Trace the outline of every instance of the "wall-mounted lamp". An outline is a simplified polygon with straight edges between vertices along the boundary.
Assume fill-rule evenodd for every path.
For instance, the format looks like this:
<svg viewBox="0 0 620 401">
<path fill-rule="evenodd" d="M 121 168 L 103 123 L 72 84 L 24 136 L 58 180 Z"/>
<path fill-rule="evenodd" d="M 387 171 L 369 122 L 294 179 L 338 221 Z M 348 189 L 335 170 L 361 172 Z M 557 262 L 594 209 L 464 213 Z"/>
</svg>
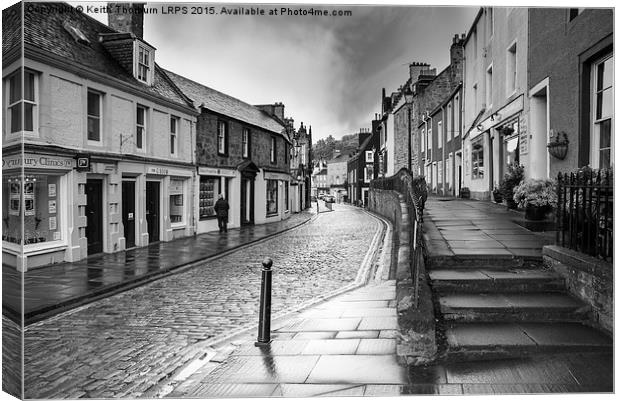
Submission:
<svg viewBox="0 0 620 401">
<path fill-rule="evenodd" d="M 484 131 L 484 126 L 482 124 L 478 124 L 476 128 L 480 131 L 482 131 L 480 132 Z"/>
</svg>

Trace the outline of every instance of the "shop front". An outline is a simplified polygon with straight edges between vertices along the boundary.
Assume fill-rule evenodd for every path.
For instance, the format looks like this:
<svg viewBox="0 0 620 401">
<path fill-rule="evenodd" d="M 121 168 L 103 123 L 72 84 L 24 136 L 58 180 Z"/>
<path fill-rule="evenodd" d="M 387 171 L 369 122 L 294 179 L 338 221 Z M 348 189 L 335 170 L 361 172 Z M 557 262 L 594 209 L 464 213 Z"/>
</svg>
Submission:
<svg viewBox="0 0 620 401">
<path fill-rule="evenodd" d="M 219 194 L 222 194 L 229 204 L 229 208 L 228 228 L 239 227 L 240 223 L 240 213 L 233 205 L 239 204 L 239 198 L 246 199 L 249 195 L 249 191 L 241 196 L 243 180 L 239 171 L 234 169 L 224 168 L 198 167 L 197 194 L 197 214 L 198 218 L 197 233 L 204 233 L 218 230 L 218 226 L 216 214 L 214 206 Z M 242 217 L 241 220 L 247 220 L 248 217 Z"/>
</svg>

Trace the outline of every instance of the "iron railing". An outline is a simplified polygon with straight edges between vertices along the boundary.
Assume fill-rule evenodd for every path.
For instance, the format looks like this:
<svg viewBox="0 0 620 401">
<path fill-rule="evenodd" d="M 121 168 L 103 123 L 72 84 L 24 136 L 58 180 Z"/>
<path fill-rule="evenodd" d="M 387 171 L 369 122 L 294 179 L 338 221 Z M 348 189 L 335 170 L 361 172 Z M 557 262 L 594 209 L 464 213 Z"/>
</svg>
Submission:
<svg viewBox="0 0 620 401">
<path fill-rule="evenodd" d="M 413 299 L 414 307 L 417 308 L 419 304 L 419 299 L 421 272 L 424 261 L 422 233 L 423 213 L 424 207 L 427 197 L 427 185 L 423 176 L 419 176 L 413 177 L 407 169 L 403 168 L 397 173 L 390 177 L 376 179 L 370 182 L 370 189 L 389 190 L 398 192 L 404 196 L 411 221 L 410 245 L 411 255 L 409 263 L 413 293 Z"/>
<path fill-rule="evenodd" d="M 557 233 L 556 244 L 607 261 L 613 261 L 613 170 L 607 170 L 595 171 L 587 167 L 574 173 L 559 173 L 558 178 L 558 184 L 557 191 L 558 195 L 557 222 Z"/>
</svg>

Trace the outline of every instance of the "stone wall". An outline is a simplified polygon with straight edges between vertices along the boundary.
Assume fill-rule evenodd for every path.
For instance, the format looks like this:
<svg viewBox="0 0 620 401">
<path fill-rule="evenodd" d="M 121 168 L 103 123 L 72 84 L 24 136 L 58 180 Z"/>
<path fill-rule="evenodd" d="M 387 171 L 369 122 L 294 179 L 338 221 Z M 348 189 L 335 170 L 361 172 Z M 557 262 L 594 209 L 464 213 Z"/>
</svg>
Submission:
<svg viewBox="0 0 620 401">
<path fill-rule="evenodd" d="M 420 364 L 427 363 L 433 359 L 437 351 L 435 332 L 435 318 L 432 300 L 432 295 L 427 276 L 423 257 L 419 256 L 420 268 L 420 276 L 419 301 L 417 309 L 413 304 L 414 300 L 412 291 L 410 269 L 414 253 L 410 246 L 410 234 L 412 230 L 412 224 L 403 195 L 395 191 L 380 190 L 371 188 L 369 192 L 369 210 L 381 215 L 391 221 L 393 225 L 393 232 L 394 256 L 392 260 L 392 269 L 394 273 L 389 276 L 395 277 L 397 284 L 397 304 L 400 335 L 397 341 L 397 353 L 406 358 L 408 364 Z"/>
<path fill-rule="evenodd" d="M 613 330 L 613 264 L 589 256 L 560 246 L 544 246 L 543 251 L 543 260 L 544 264 L 559 273 L 565 280 L 565 285 L 568 291 L 591 307 L 591 320 L 593 325 L 611 334 Z"/>
</svg>

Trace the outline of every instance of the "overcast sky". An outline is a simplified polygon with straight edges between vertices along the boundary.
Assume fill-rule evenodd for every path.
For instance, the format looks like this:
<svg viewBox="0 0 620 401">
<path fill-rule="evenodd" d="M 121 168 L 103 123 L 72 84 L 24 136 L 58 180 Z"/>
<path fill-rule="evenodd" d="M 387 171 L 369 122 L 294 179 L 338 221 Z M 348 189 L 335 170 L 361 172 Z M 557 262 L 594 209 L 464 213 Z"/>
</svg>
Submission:
<svg viewBox="0 0 620 401">
<path fill-rule="evenodd" d="M 343 6 L 335 7 L 318 5 L 315 9 L 351 11 L 353 16 L 332 17 L 300 16 L 268 16 L 153 14 L 145 15 L 144 39 L 156 48 L 156 62 L 162 67 L 252 104 L 284 102 L 286 116 L 294 118 L 296 127 L 302 122 L 313 127 L 313 141 L 332 135 L 337 138 L 369 127 L 375 112 L 380 112 L 380 93 L 384 86 L 389 94 L 408 78 L 408 64 L 413 61 L 426 62 L 440 71 L 449 64 L 449 49 L 454 34 L 467 32 L 478 9 L 474 7 Z M 219 14 L 222 5 L 232 8 L 243 7 L 259 7 L 267 13 L 273 8 L 280 9 L 283 5 L 214 3 L 215 9 Z M 314 6 L 297 4 L 289 6 L 292 10 L 309 9 Z M 107 23 L 107 15 L 88 14 Z M 148 3 L 147 7 L 161 8 L 165 3 Z M 195 7 L 205 3 L 190 3 Z"/>
</svg>

